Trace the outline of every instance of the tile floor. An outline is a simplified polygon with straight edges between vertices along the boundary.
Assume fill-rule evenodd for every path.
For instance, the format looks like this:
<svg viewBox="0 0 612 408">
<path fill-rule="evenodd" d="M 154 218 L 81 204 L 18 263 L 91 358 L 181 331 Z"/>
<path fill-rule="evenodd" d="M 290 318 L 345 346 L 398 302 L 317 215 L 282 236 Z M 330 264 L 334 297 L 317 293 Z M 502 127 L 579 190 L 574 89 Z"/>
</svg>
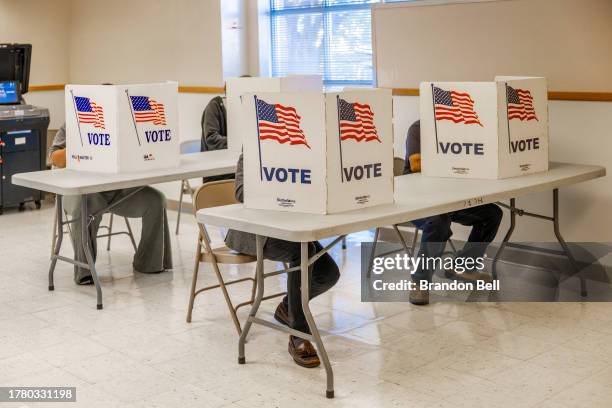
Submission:
<svg viewBox="0 0 612 408">
<path fill-rule="evenodd" d="M 344 253 L 338 248 L 331 253 L 342 266 L 342 279 L 332 291 L 313 301 L 313 309 L 334 366 L 336 382 L 336 399 L 324 399 L 324 369 L 307 370 L 296 366 L 288 356 L 286 336 L 255 325 L 247 345 L 247 365 L 237 365 L 237 338 L 220 293 L 209 293 L 197 298 L 193 323 L 184 323 L 195 247 L 196 228 L 191 216 L 184 217 L 180 235 L 173 240 L 175 270 L 159 275 L 134 274 L 131 267 L 132 250 L 126 237 L 114 238 L 110 253 L 101 248 L 97 264 L 103 283 L 105 310 L 96 311 L 94 287 L 76 287 L 72 282 L 71 266 L 59 262 L 56 274 L 56 292 L 48 293 L 46 277 L 50 243 L 52 210 L 48 207 L 23 213 L 8 211 L 0 217 L 0 386 L 64 385 L 77 387 L 77 404 L 60 403 L 58 407 L 263 407 L 405 407 L 533 407 L 552 408 L 612 406 L 612 306 L 608 303 L 440 303 L 421 308 L 399 303 L 360 304 L 359 241 L 371 238 L 367 232 L 349 237 L 349 249 Z M 225 269 L 227 277 L 251 275 L 252 266 Z M 282 289 L 284 278 L 268 280 L 267 291 Z M 246 286 L 232 289 L 234 298 L 247 297 L 250 289 Z M 211 269 L 204 266 L 200 283 L 214 282 Z M 261 309 L 270 317 L 276 302 L 266 302 Z M 0 406 L 55 406 L 51 404 L 0 404 Z M 62 252 L 69 253 L 72 247 L 67 243 Z"/>
</svg>

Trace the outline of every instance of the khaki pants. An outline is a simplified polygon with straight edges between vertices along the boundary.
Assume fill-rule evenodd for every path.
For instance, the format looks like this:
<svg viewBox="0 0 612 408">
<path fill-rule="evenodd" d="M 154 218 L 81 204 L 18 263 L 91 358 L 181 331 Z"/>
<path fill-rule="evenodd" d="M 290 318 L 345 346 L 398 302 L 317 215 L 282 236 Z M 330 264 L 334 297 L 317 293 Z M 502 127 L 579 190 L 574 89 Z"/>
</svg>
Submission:
<svg viewBox="0 0 612 408">
<path fill-rule="evenodd" d="M 172 268 L 172 258 L 170 236 L 167 217 L 165 196 L 155 188 L 145 187 L 108 211 L 121 217 L 135 218 L 142 218 L 142 227 L 141 238 L 133 262 L 134 270 L 144 273 L 153 273 Z M 120 200 L 136 189 L 124 189 L 88 195 L 87 209 L 90 214 L 95 213 Z M 81 224 L 78 220 L 71 226 L 72 232 L 71 236 L 76 260 L 87 263 L 81 242 Z M 79 218 L 81 210 L 80 206 L 81 196 L 67 196 L 63 198 L 64 208 L 72 218 Z M 96 239 L 101 221 L 101 216 L 97 216 L 89 226 L 89 230 L 93 251 L 92 255 L 95 263 L 97 249 Z M 75 266 L 75 282 L 79 282 L 83 278 L 91 275 L 88 270 Z"/>
</svg>

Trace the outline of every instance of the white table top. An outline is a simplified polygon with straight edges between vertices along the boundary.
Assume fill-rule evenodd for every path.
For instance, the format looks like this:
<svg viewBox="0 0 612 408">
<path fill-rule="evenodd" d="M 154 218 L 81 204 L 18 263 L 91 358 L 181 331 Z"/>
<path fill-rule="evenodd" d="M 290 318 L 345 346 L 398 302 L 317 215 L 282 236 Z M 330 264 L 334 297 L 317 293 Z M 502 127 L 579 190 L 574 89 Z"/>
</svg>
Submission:
<svg viewBox="0 0 612 408">
<path fill-rule="evenodd" d="M 584 165 L 552 162 L 549 171 L 513 178 L 498 180 L 464 179 L 426 177 L 420 174 L 413 174 L 395 177 L 395 203 L 334 214 L 322 215 L 263 210 L 247 209 L 241 204 L 209 208 L 198 211 L 197 220 L 201 223 L 230 228 L 276 238 L 297 242 L 303 242 L 352 233 L 380 226 L 396 224 L 416 219 L 516 197 L 527 194 L 545 191 L 605 176 L 606 169 L 600 166 Z"/>
<path fill-rule="evenodd" d="M 199 177 L 207 177 L 231 173 L 235 172 L 238 158 L 240 153 L 226 150 L 195 153 L 181 156 L 181 164 L 177 167 L 138 172 L 115 174 L 79 171 L 64 169 L 49 170 L 16 174 L 12 178 L 12 184 L 62 195 L 74 195 L 95 193 L 120 189 L 136 187 L 160 183 Z"/>
</svg>

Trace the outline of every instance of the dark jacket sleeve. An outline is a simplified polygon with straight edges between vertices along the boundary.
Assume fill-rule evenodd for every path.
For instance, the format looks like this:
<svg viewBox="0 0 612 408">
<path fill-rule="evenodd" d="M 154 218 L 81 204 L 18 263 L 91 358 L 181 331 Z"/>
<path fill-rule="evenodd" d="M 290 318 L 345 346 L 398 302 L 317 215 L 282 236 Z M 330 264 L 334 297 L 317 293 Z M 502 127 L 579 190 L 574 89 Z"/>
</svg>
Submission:
<svg viewBox="0 0 612 408">
<path fill-rule="evenodd" d="M 237 163 L 237 167 L 235 177 L 235 197 L 239 202 L 244 203 L 244 183 L 243 160 L 243 154 L 241 154 Z"/>
<path fill-rule="evenodd" d="M 216 98 L 211 100 L 204 111 L 202 119 L 202 151 L 209 151 L 225 149 L 227 148 L 227 135 L 225 133 L 224 115 L 222 111 L 224 108 L 221 101 Z"/>
<path fill-rule="evenodd" d="M 415 173 L 421 171 L 420 162 L 421 158 L 420 133 L 420 120 L 412 124 L 409 129 L 406 140 L 406 156 L 405 161 L 404 174 Z"/>
</svg>

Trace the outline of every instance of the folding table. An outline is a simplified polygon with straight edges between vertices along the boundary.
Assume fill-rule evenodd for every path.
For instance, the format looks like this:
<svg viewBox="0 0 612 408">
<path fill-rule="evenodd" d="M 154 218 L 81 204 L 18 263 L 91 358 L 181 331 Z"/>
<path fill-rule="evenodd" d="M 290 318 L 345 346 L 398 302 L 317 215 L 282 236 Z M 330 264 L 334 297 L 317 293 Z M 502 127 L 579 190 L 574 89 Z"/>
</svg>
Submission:
<svg viewBox="0 0 612 408">
<path fill-rule="evenodd" d="M 51 264 L 49 270 L 49 290 L 54 291 L 54 270 L 58 260 L 68 262 L 90 270 L 93 278 L 97 293 L 97 309 L 103 309 L 102 291 L 91 250 L 92 244 L 88 232 L 88 225 L 97 216 L 106 212 L 143 188 L 149 185 L 186 179 L 221 175 L 235 172 L 239 153 L 226 150 L 204 152 L 181 156 L 180 165 L 174 168 L 159 169 L 119 174 L 77 171 L 66 169 L 58 169 L 17 174 L 12 177 L 12 183 L 18 185 L 56 194 L 58 202 L 56 207 L 57 215 L 57 230 L 62 231 L 63 225 L 75 222 L 76 220 L 63 221 L 63 196 L 70 195 L 81 195 L 81 219 L 87 221 L 81 222 L 82 234 L 82 244 L 87 259 L 87 263 L 59 255 L 63 235 L 59 234 L 56 244 L 51 257 Z M 89 214 L 87 206 L 87 195 L 126 188 L 136 188 L 131 194 L 94 214 Z"/>
<path fill-rule="evenodd" d="M 315 343 L 327 376 L 326 397 L 334 397 L 333 371 L 325 348 L 309 306 L 309 279 L 308 266 L 342 239 L 344 235 L 381 226 L 398 224 L 416 219 L 503 200 L 510 200 L 511 226 L 503 241 L 500 251 L 507 245 L 514 228 L 516 214 L 543 217 L 553 222 L 555 233 L 567 256 L 574 260 L 559 231 L 559 218 L 558 188 L 605 176 L 606 168 L 599 166 L 559 163 L 551 163 L 549 171 L 514 178 L 495 180 L 440 178 L 425 177 L 419 173 L 395 177 L 395 203 L 341 213 L 326 215 L 304 214 L 266 210 L 246 209 L 242 203 L 199 210 L 196 216 L 198 223 L 234 229 L 255 234 L 257 246 L 257 295 L 239 340 L 238 363 L 245 364 L 245 342 L 252 324 L 256 323 L 279 330 Z M 305 333 L 256 317 L 264 293 L 264 277 L 300 269 L 301 276 L 301 303 L 311 333 Z M 266 274 L 263 269 L 263 250 L 267 236 L 301 243 L 301 266 Z M 553 190 L 553 217 L 548 217 L 523 211 L 515 207 L 516 196 Z M 317 254 L 308 258 L 308 242 L 331 237 L 338 237 Z"/>
</svg>

